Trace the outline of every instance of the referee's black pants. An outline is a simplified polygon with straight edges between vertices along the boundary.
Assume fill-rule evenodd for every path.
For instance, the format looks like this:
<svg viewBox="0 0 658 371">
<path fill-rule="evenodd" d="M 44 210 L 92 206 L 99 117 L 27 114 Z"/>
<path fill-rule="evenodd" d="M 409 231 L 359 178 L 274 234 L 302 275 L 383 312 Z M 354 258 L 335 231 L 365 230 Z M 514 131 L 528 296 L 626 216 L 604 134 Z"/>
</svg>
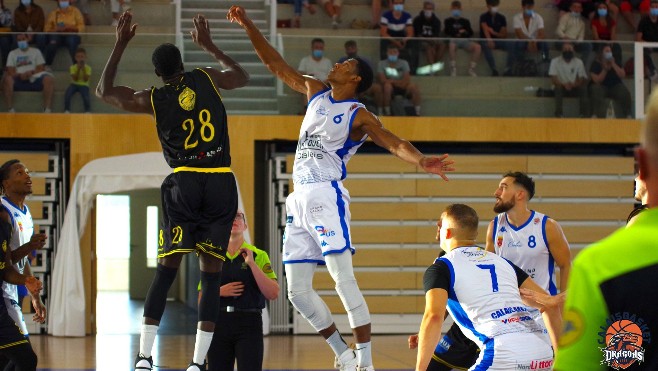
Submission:
<svg viewBox="0 0 658 371">
<path fill-rule="evenodd" d="M 208 371 L 233 371 L 236 359 L 238 371 L 261 371 L 263 359 L 263 329 L 261 313 L 255 312 L 220 312 L 219 319 L 216 325 L 214 336 L 207 354 L 208 364 Z"/>
</svg>

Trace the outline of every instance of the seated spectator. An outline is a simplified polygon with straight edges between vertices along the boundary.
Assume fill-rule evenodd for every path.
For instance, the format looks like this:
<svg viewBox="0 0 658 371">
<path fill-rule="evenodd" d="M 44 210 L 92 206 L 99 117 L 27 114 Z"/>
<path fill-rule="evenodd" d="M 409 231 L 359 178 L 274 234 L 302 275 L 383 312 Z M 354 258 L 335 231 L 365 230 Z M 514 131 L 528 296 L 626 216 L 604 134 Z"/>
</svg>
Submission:
<svg viewBox="0 0 658 371">
<path fill-rule="evenodd" d="M 396 95 L 401 95 L 407 98 L 410 98 L 414 106 L 415 114 L 420 117 L 420 102 L 421 100 L 420 93 L 416 85 L 411 82 L 409 63 L 403 59 L 399 58 L 399 51 L 397 46 L 393 44 L 389 44 L 387 48 L 387 59 L 380 61 L 378 67 L 378 82 L 382 85 L 383 91 L 383 103 L 385 115 L 391 115 L 391 110 L 390 106 L 392 98 Z"/>
<path fill-rule="evenodd" d="M 5 7 L 4 0 L 0 0 L 0 48 L 1 60 L 2 66 L 5 66 L 7 61 L 7 57 L 10 51 L 12 43 L 12 36 L 8 33 L 11 31 L 12 19 L 12 13 L 10 9 Z"/>
<path fill-rule="evenodd" d="M 13 91 L 43 91 L 44 112 L 48 113 L 51 112 L 52 107 L 51 103 L 54 89 L 54 79 L 52 75 L 44 71 L 44 59 L 40 51 L 35 48 L 29 47 L 27 34 L 19 34 L 17 37 L 18 48 L 11 51 L 8 57 L 6 72 L 4 75 L 2 84 L 6 102 L 8 108 L 8 112 L 15 112 L 13 105 Z"/>
<path fill-rule="evenodd" d="M 549 57 L 548 43 L 540 40 L 545 40 L 544 22 L 543 17 L 534 11 L 534 0 L 522 0 L 521 4 L 523 9 L 521 13 L 516 14 L 513 19 L 513 23 L 516 37 L 522 41 L 515 43 L 513 60 L 517 61 L 523 58 L 523 54 L 527 51 L 532 53 L 541 52 L 541 59 L 547 61 Z"/>
<path fill-rule="evenodd" d="M 596 16 L 591 20 L 591 25 L 593 40 L 598 41 L 606 41 L 607 43 L 600 42 L 595 44 L 594 50 L 599 52 L 604 45 L 610 45 L 609 41 L 617 40 L 616 30 L 617 28 L 617 24 L 610 14 L 606 3 L 602 2 L 598 4 Z M 615 42 L 612 46 L 613 54 L 618 65 L 622 65 L 622 53 L 621 46 Z"/>
<path fill-rule="evenodd" d="M 474 33 L 469 20 L 461 16 L 461 2 L 457 0 L 451 2 L 451 16 L 444 21 L 445 27 L 445 32 L 446 36 L 452 38 L 449 42 L 449 54 L 450 60 L 451 76 L 457 76 L 456 57 L 456 48 L 463 48 L 472 54 L 468 72 L 473 77 L 477 76 L 475 69 L 481 53 L 481 48 L 480 44 L 469 39 Z"/>
<path fill-rule="evenodd" d="M 71 66 L 70 69 L 71 83 L 67 89 L 65 95 L 65 113 L 69 113 L 71 109 L 71 98 L 75 93 L 79 93 L 82 98 L 85 112 L 90 112 L 90 103 L 89 82 L 91 74 L 91 67 L 86 62 L 87 57 L 85 48 L 78 48 L 75 55 L 76 63 Z"/>
<path fill-rule="evenodd" d="M 302 74 L 313 76 L 324 82 L 327 80 L 328 74 L 334 64 L 329 59 L 324 56 L 324 50 L 325 44 L 322 38 L 314 38 L 311 42 L 311 55 L 306 56 L 301 59 L 298 69 Z"/>
<path fill-rule="evenodd" d="M 507 26 L 506 17 L 498 12 L 498 7 L 501 0 L 486 0 L 486 3 L 488 11 L 484 13 L 480 16 L 480 39 L 487 39 L 481 42 L 481 47 L 486 60 L 494 77 L 499 75 L 492 52 L 493 49 L 501 49 L 508 52 L 504 73 L 510 75 L 513 61 L 513 42 L 508 42 L 504 41 L 507 37 Z"/>
<path fill-rule="evenodd" d="M 393 0 L 392 5 L 393 9 L 388 11 L 384 12 L 380 20 L 380 34 L 381 38 L 380 45 L 380 59 L 385 59 L 387 55 L 387 48 L 389 44 L 395 45 L 400 53 L 400 57 L 408 62 L 414 73 L 417 63 L 414 52 L 413 33 L 413 19 L 412 15 L 404 10 L 404 0 Z"/>
<path fill-rule="evenodd" d="M 649 15 L 650 4 L 650 0 L 622 0 L 620 6 L 621 15 L 631 28 L 634 30 L 636 29 L 636 25 L 632 11 L 637 10 L 640 12 L 641 16 L 645 16 Z"/>
<path fill-rule="evenodd" d="M 651 0 L 649 14 L 641 19 L 639 23 L 636 35 L 636 41 L 653 42 L 658 42 L 658 0 Z M 653 82 L 658 82 L 658 73 L 651 57 L 651 52 L 656 49 L 644 48 L 644 59 L 645 67 L 647 70 L 647 75 Z"/>
<path fill-rule="evenodd" d="M 43 9 L 32 0 L 21 0 L 19 5 L 14 12 L 14 17 L 13 32 L 26 33 L 30 36 L 30 43 L 35 44 L 42 54 L 44 54 L 47 41 L 47 35 L 41 32 L 44 32 L 45 16 Z"/>
<path fill-rule="evenodd" d="M 301 25 L 301 21 L 302 9 L 305 8 L 309 11 L 310 14 L 315 14 L 316 10 L 314 5 L 310 4 L 308 0 L 277 0 L 278 3 L 283 4 L 293 4 L 294 8 L 294 17 L 292 23 L 292 28 L 299 28 Z"/>
<path fill-rule="evenodd" d="M 414 37 L 429 39 L 420 41 L 420 49 L 424 52 L 428 65 L 431 67 L 442 60 L 445 50 L 445 44 L 439 40 L 432 40 L 440 37 L 441 27 L 441 22 L 434 12 L 435 8 L 434 2 L 430 0 L 423 1 L 423 9 L 418 16 L 413 19 Z M 432 68 L 427 73 L 432 73 Z M 437 68 L 435 72 L 439 72 Z"/>
<path fill-rule="evenodd" d="M 371 87 L 365 91 L 359 94 L 358 98 L 360 102 L 367 106 L 371 112 L 377 112 L 380 116 L 382 113 L 383 98 L 382 95 L 382 88 L 380 84 L 373 80 Z M 358 49 L 356 41 L 352 40 L 348 40 L 344 45 L 346 55 L 340 58 L 337 63 L 342 63 L 347 60 L 353 58 L 358 58 L 369 65 L 371 70 L 375 71 L 371 62 L 368 58 L 358 55 Z M 370 107 L 374 104 L 376 109 L 371 111 Z"/>
<path fill-rule="evenodd" d="M 326 13 L 331 17 L 332 21 L 332 28 L 337 29 L 341 20 L 340 18 L 341 14 L 341 10 L 342 0 L 320 0 Z"/>
<path fill-rule="evenodd" d="M 113 19 L 111 25 L 112 26 L 116 27 L 118 24 L 119 17 L 122 13 L 131 9 L 129 4 L 131 0 L 110 0 L 110 5 Z"/>
<path fill-rule="evenodd" d="M 570 5 L 570 12 L 561 15 L 556 31 L 556 36 L 561 40 L 573 43 L 574 50 L 580 53 L 583 61 L 587 66 L 590 63 L 589 59 L 592 49 L 591 43 L 583 42 L 585 34 L 586 24 L 582 17 L 582 5 L 580 2 L 573 0 Z M 561 45 L 558 46 L 562 49 Z"/>
<path fill-rule="evenodd" d="M 549 71 L 549 75 L 554 86 L 555 98 L 555 117 L 564 117 L 563 110 L 563 97 L 576 97 L 580 98 L 580 117 L 588 117 L 591 115 L 589 107 L 588 96 L 588 90 L 586 85 L 587 79 L 587 74 L 582 60 L 574 56 L 574 46 L 569 42 L 562 43 L 562 55 L 551 60 Z"/>
<path fill-rule="evenodd" d="M 617 117 L 625 118 L 630 117 L 631 111 L 631 94 L 624 84 L 622 80 L 625 76 L 625 72 L 623 68 L 618 65 L 614 59 L 612 49 L 610 45 L 605 45 L 601 50 L 597 59 L 593 63 L 590 70 L 592 83 L 590 85 L 590 94 L 593 112 L 593 117 L 603 118 L 606 117 L 607 106 L 605 99 L 610 98 L 617 102 L 621 110 L 621 115 Z"/>
<path fill-rule="evenodd" d="M 57 49 L 64 44 L 68 49 L 71 60 L 75 64 L 75 54 L 80 43 L 80 38 L 79 33 L 84 32 L 85 24 L 81 13 L 77 8 L 70 6 L 68 0 L 58 0 L 58 8 L 53 10 L 48 16 L 44 28 L 46 32 L 55 33 L 48 36 L 48 42 L 45 55 L 46 66 L 49 68 L 53 64 Z"/>
<path fill-rule="evenodd" d="M 582 8 L 581 13 L 582 16 L 587 19 L 592 19 L 595 15 L 598 3 L 603 1 L 607 4 L 610 11 L 612 17 L 616 20 L 619 12 L 619 8 L 617 6 L 614 2 L 615 0 L 558 0 L 556 4 L 559 10 L 559 16 L 561 17 L 565 14 L 571 12 L 570 8 L 573 1 L 580 2 Z"/>
</svg>

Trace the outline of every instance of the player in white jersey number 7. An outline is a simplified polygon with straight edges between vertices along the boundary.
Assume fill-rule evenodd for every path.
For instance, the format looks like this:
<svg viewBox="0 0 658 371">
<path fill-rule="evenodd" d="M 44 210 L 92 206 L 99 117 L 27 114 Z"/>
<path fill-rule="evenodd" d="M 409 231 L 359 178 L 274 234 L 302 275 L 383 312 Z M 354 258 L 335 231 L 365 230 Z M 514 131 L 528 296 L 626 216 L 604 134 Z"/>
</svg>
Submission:
<svg viewBox="0 0 658 371">
<path fill-rule="evenodd" d="M 356 58 L 335 65 L 329 73 L 327 80 L 331 88 L 313 77 L 303 75 L 289 65 L 267 41 L 249 18 L 242 7 L 233 6 L 226 17 L 244 28 L 261 60 L 271 72 L 293 89 L 305 95 L 310 103 L 301 126 L 293 171 L 294 192 L 289 195 L 286 203 L 287 221 L 283 244 L 283 261 L 285 265 L 289 299 L 302 316 L 324 337 L 336 355 L 336 366 L 343 370 L 373 370 L 370 341 L 371 327 L 368 307 L 357 285 L 352 266 L 352 254 L 356 251 L 351 243 L 350 230 L 349 194 L 341 182 L 347 176 L 346 163 L 368 136 L 378 145 L 405 161 L 420 167 L 426 172 L 436 174 L 447 180 L 446 172 L 455 171 L 447 154 L 437 157 L 425 156 L 411 144 L 384 128 L 379 120 L 355 99 L 357 94 L 369 88 L 374 75 L 368 64 Z M 349 349 L 339 333 L 326 304 L 312 288 L 313 274 L 318 264 L 326 264 L 329 272 L 336 283 L 336 289 L 347 312 L 351 328 L 356 339 L 356 350 Z"/>
</svg>

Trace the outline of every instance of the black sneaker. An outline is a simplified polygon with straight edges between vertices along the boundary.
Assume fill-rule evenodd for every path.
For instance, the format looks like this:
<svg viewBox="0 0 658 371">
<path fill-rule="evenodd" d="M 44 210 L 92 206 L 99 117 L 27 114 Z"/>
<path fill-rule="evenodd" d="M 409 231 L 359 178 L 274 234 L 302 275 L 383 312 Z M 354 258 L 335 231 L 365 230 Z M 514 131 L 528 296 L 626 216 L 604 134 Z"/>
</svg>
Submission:
<svg viewBox="0 0 658 371">
<path fill-rule="evenodd" d="M 189 367 L 185 370 L 188 371 L 206 371 L 206 363 L 205 363 L 201 365 L 197 364 L 192 361 L 188 366 Z"/>
<path fill-rule="evenodd" d="M 140 353 L 136 356 L 135 363 L 135 368 L 134 366 L 135 371 L 142 370 L 153 370 L 153 363 L 152 356 L 146 357 L 141 353 Z"/>
</svg>

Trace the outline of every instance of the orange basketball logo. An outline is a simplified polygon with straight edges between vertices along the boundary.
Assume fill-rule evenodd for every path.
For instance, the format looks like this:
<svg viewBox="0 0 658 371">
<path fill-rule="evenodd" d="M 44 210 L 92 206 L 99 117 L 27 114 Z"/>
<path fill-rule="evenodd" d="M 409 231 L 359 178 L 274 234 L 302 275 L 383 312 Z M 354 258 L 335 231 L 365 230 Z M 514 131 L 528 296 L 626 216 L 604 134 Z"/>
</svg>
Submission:
<svg viewBox="0 0 658 371">
<path fill-rule="evenodd" d="M 638 325 L 631 320 L 622 319 L 611 324 L 606 331 L 605 342 L 607 346 L 600 349 L 604 354 L 604 359 L 602 363 L 604 363 L 616 370 L 627 368 L 637 361 L 641 363 L 644 359 L 644 350 L 641 346 L 643 341 L 642 331 Z"/>
</svg>

